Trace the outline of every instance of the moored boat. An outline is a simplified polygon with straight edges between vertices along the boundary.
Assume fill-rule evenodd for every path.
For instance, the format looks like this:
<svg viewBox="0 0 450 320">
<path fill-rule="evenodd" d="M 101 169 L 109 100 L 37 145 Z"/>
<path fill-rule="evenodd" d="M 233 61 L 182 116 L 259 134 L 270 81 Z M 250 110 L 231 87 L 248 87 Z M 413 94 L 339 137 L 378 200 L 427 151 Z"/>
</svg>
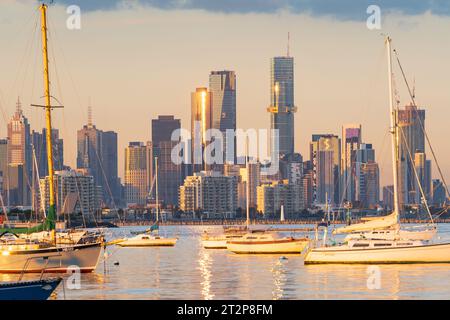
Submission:
<svg viewBox="0 0 450 320">
<path fill-rule="evenodd" d="M 145 233 L 144 234 L 140 234 L 133 237 L 127 238 L 117 242 L 116 245 L 123 247 L 156 247 L 167 246 L 171 247 L 176 245 L 178 238 L 171 238 L 161 237 L 157 235 L 153 235 Z"/>
<path fill-rule="evenodd" d="M 56 278 L 52 279 L 44 279 L 32 281 L 24 281 L 14 282 L 0 283 L 0 300 L 9 300 L 7 301 L 16 300 L 47 300 L 55 290 L 61 282 L 63 278 Z"/>
<path fill-rule="evenodd" d="M 227 242 L 227 249 L 233 253 L 242 254 L 300 254 L 305 249 L 309 242 L 309 239 L 305 238 L 281 237 L 277 237 L 274 233 L 264 232 L 257 232 L 253 233 L 248 233 L 240 239 Z"/>
<path fill-rule="evenodd" d="M 311 249 L 306 256 L 304 262 L 306 264 L 392 264 L 415 263 L 450 263 L 450 243 L 424 245 L 421 241 L 400 241 L 378 240 L 350 240 L 347 244 L 333 247 L 323 247 Z"/>
</svg>

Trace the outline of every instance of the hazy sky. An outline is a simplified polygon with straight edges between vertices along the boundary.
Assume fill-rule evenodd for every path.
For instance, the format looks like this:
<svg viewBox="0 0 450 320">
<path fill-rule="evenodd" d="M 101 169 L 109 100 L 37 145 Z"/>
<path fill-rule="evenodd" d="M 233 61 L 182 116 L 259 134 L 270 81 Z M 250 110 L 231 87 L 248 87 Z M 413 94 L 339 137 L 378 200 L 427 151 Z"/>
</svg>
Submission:
<svg viewBox="0 0 450 320">
<path fill-rule="evenodd" d="M 341 126 L 346 123 L 361 123 L 363 127 L 363 141 L 374 144 L 382 171 L 382 185 L 390 181 L 390 150 L 387 132 L 389 123 L 386 60 L 382 32 L 391 34 L 410 82 L 415 82 L 417 102 L 427 109 L 426 125 L 446 178 L 450 175 L 449 123 L 450 109 L 450 6 L 447 1 L 377 1 L 382 10 L 382 30 L 369 30 L 366 26 L 366 9 L 370 1 L 356 1 L 256 0 L 213 1 L 209 0 L 145 1 L 86 1 L 64 0 L 49 8 L 52 82 L 53 95 L 65 105 L 64 111 L 55 110 L 54 126 L 60 129 L 65 142 L 65 157 L 67 165 L 76 166 L 76 132 L 87 120 L 87 107 L 90 101 L 94 111 L 94 121 L 98 128 L 119 132 L 119 175 L 123 175 L 123 150 L 129 141 L 150 141 L 150 122 L 159 114 L 173 114 L 182 119 L 182 125 L 189 129 L 190 105 L 190 92 L 199 86 L 207 86 L 209 71 L 227 69 L 237 71 L 238 128 L 269 128 L 269 116 L 266 111 L 269 101 L 269 58 L 286 53 L 287 31 L 291 32 L 291 55 L 295 57 L 295 101 L 300 111 L 296 114 L 296 149 L 308 158 L 309 142 L 313 133 L 332 133 L 341 135 Z M 40 129 L 45 125 L 42 110 L 33 110 L 28 104 L 42 102 L 42 86 L 40 44 L 36 1 L 30 0 L 1 0 L 0 5 L 0 39 L 2 44 L 0 66 L 0 106 L 1 116 L 0 137 L 6 136 L 6 124 L 14 111 L 16 98 L 19 94 L 33 129 Z M 82 12 L 82 30 L 67 30 L 67 4 L 80 4 Z M 396 68 L 396 80 L 402 105 L 410 102 L 400 74 Z"/>
</svg>

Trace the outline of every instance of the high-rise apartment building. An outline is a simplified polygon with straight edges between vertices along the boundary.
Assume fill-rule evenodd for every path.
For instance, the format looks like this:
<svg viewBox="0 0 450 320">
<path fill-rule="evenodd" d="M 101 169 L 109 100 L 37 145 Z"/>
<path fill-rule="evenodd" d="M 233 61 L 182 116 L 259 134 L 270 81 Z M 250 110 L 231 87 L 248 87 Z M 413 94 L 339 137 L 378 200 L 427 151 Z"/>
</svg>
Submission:
<svg viewBox="0 0 450 320">
<path fill-rule="evenodd" d="M 379 202 L 379 167 L 375 160 L 375 151 L 372 147 L 372 144 L 368 144 L 362 143 L 357 150 L 353 151 L 352 157 L 355 161 L 354 168 L 355 166 L 354 184 L 355 188 L 354 193 L 354 201 L 359 203 L 359 206 L 363 208 L 375 208 Z"/>
<path fill-rule="evenodd" d="M 202 214 L 209 218 L 234 218 L 236 212 L 238 199 L 237 192 L 237 177 L 233 177 L 225 176 L 217 172 L 211 171 L 203 171 L 190 176 L 186 177 L 184 183 L 180 188 L 180 209 L 187 213 L 193 213 L 193 215 Z"/>
<path fill-rule="evenodd" d="M 284 180 L 280 182 L 273 182 L 270 184 L 263 184 L 257 188 L 257 194 L 258 204 L 257 209 L 261 214 L 272 216 L 280 214 L 281 206 L 284 206 L 284 215 L 290 215 L 301 212 L 305 207 L 302 194 L 302 185 L 298 184 L 289 184 L 287 180 Z"/>
</svg>

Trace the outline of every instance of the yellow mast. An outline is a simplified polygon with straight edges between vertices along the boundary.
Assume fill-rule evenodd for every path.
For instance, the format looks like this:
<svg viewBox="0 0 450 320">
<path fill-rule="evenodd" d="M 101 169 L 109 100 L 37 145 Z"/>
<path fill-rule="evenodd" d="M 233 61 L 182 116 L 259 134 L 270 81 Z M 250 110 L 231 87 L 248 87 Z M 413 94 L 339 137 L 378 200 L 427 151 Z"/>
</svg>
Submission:
<svg viewBox="0 0 450 320">
<path fill-rule="evenodd" d="M 49 174 L 49 210 L 47 220 L 51 225 L 47 224 L 47 228 L 53 229 L 56 218 L 55 192 L 54 187 L 54 173 L 53 158 L 52 135 L 51 110 L 52 110 L 51 101 L 49 69 L 48 49 L 47 26 L 47 5 L 43 3 L 40 7 L 41 17 L 41 23 L 42 45 L 44 76 L 45 104 L 44 108 L 46 113 L 46 134 L 47 154 L 47 158 Z"/>
</svg>

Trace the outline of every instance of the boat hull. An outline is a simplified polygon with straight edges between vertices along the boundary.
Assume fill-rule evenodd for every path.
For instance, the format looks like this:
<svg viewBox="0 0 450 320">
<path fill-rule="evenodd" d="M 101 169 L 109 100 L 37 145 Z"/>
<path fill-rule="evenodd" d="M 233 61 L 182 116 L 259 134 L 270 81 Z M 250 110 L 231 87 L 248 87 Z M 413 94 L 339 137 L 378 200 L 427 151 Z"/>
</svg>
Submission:
<svg viewBox="0 0 450 320">
<path fill-rule="evenodd" d="M 311 249 L 305 256 L 304 264 L 402 264 L 425 263 L 450 263 L 450 242 L 443 244 L 437 244 L 402 247 L 382 248 L 348 249 L 336 247 Z"/>
<path fill-rule="evenodd" d="M 300 254 L 305 248 L 310 241 L 305 240 L 285 239 L 287 240 L 265 241 L 231 241 L 227 243 L 227 249 L 232 252 L 238 254 Z"/>
<path fill-rule="evenodd" d="M 64 247 L 56 247 L 34 250 L 16 251 L 0 254 L 0 273 L 39 273 L 43 271 L 47 273 L 64 273 L 75 268 L 84 273 L 92 272 L 96 269 L 100 256 L 102 245 L 99 241 L 99 243 L 86 244 Z"/>
<path fill-rule="evenodd" d="M 0 300 L 47 300 L 58 286 L 62 280 L 62 278 L 57 278 L 55 279 L 50 279 L 34 281 L 29 281 L 10 283 L 0 284 Z"/>
<path fill-rule="evenodd" d="M 163 239 L 159 239 L 137 240 L 130 240 L 128 239 L 121 242 L 117 243 L 118 246 L 125 247 L 171 247 L 175 246 L 178 239 L 176 238 L 161 238 Z"/>
<path fill-rule="evenodd" d="M 225 239 L 221 240 L 202 240 L 203 247 L 206 249 L 227 249 L 227 240 Z"/>
</svg>

